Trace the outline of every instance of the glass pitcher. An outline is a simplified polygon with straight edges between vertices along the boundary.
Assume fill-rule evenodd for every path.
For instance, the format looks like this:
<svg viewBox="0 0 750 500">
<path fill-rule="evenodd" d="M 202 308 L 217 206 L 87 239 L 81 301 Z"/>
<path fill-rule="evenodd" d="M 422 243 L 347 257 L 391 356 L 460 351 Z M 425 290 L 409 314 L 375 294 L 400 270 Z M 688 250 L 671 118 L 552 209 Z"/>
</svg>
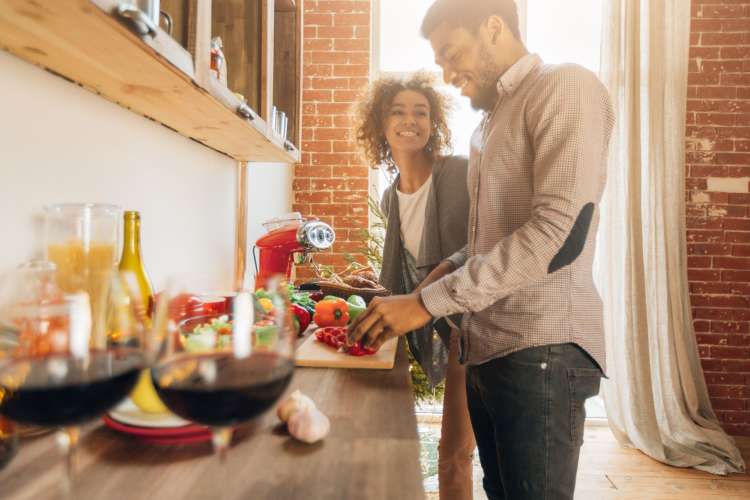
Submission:
<svg viewBox="0 0 750 500">
<path fill-rule="evenodd" d="M 120 245 L 122 209 L 114 205 L 100 204 L 56 204 L 45 207 L 45 245 L 46 259 L 54 263 L 57 269 L 57 284 L 64 293 L 86 292 L 91 306 L 91 317 L 94 333 L 101 332 L 104 327 L 104 317 L 100 314 L 102 301 L 106 299 L 104 292 L 116 267 Z"/>
</svg>

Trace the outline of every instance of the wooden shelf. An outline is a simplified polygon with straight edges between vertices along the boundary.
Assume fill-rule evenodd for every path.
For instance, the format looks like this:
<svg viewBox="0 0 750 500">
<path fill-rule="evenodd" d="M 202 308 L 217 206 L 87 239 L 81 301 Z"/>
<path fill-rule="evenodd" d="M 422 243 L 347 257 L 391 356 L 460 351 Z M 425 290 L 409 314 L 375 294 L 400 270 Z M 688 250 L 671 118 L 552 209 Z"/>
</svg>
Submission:
<svg viewBox="0 0 750 500">
<path fill-rule="evenodd" d="M 271 138 L 267 125 L 256 113 L 253 121 L 246 120 L 233 111 L 240 102 L 226 87 L 204 88 L 196 80 L 192 55 L 160 29 L 155 37 L 142 39 L 110 14 L 119 2 L 112 0 L 80 0 L 33 2 L 25 0 L 3 0 L 0 4 L 0 46 L 19 57 L 49 70 L 83 86 L 126 108 L 156 121 L 177 132 L 239 161 L 294 163 L 299 160 L 299 150 L 286 150 L 280 140 Z"/>
</svg>

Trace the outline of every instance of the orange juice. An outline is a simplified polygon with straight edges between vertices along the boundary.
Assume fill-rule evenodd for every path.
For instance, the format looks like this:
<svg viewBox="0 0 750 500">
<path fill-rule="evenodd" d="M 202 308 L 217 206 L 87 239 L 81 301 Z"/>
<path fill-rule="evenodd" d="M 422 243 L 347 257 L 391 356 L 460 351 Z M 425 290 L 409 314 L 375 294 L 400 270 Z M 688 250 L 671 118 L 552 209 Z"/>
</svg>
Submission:
<svg viewBox="0 0 750 500">
<path fill-rule="evenodd" d="M 57 266 L 57 284 L 64 293 L 73 293 L 83 291 L 88 294 L 91 306 L 91 314 L 93 329 L 96 337 L 98 332 L 103 332 L 105 327 L 105 319 L 103 315 L 110 278 L 115 270 L 115 244 L 92 242 L 85 246 L 81 241 L 74 240 L 64 244 L 49 244 L 47 249 L 48 257 Z"/>
</svg>

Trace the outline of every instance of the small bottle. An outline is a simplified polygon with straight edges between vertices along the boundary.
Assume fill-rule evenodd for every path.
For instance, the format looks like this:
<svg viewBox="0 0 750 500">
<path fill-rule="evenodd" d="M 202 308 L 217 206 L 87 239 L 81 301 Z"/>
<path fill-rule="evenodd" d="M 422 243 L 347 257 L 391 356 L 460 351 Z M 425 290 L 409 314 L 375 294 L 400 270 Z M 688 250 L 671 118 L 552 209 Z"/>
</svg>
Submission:
<svg viewBox="0 0 750 500">
<path fill-rule="evenodd" d="M 124 214 L 124 236 L 122 253 L 119 268 L 120 271 L 129 272 L 134 276 L 137 286 L 139 295 L 142 301 L 142 306 L 146 315 L 150 316 L 152 310 L 154 297 L 152 285 L 144 267 L 141 254 L 140 215 L 138 211 L 126 211 Z"/>
</svg>

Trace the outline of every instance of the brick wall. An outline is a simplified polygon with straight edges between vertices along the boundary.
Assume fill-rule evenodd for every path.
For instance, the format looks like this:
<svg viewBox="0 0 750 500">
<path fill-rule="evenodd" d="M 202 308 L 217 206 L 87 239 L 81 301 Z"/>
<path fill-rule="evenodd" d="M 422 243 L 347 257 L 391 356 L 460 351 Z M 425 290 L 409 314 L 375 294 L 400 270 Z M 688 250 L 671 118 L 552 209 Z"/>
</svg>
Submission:
<svg viewBox="0 0 750 500">
<path fill-rule="evenodd" d="M 357 232 L 368 225 L 368 167 L 360 163 L 353 140 L 351 106 L 361 89 L 369 83 L 370 47 L 370 0 L 305 0 L 303 89 L 302 162 L 295 167 L 293 209 L 307 215 L 314 215 L 334 226 L 337 238 L 332 251 L 315 255 L 315 261 L 324 264 L 334 264 L 339 268 L 346 264 L 344 256 L 363 247 Z M 305 279 L 312 276 L 310 269 L 297 268 L 297 279 Z"/>
<path fill-rule="evenodd" d="M 747 208 L 750 203 L 750 0 L 693 0 L 686 135 L 687 211 L 688 273 L 696 334 L 713 406 L 725 429 L 733 435 L 750 435 L 750 213 Z"/>
</svg>

